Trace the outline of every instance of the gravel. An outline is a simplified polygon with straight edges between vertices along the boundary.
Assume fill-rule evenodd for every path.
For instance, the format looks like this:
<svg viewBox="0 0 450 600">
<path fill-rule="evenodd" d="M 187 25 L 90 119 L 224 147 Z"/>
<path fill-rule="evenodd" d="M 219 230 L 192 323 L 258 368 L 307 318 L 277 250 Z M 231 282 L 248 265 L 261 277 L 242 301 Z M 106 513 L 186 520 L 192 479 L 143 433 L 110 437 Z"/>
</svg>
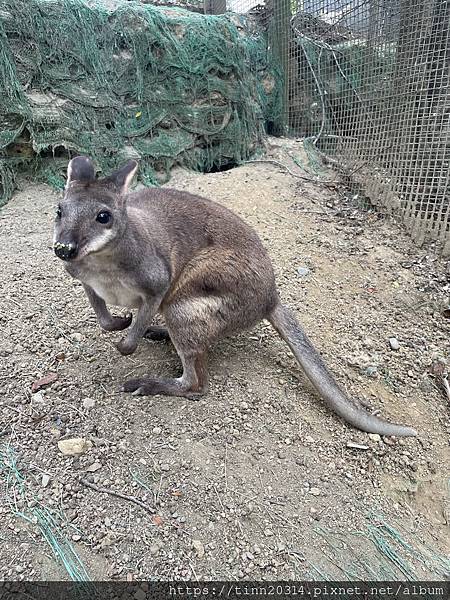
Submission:
<svg viewBox="0 0 450 600">
<path fill-rule="evenodd" d="M 418 249 L 394 223 L 353 205 L 340 192 L 293 179 L 273 165 L 255 164 L 216 174 L 175 173 L 171 185 L 202 194 L 227 205 L 256 227 L 272 257 L 282 300 L 294 310 L 339 382 L 371 410 L 379 410 L 384 417 L 413 426 L 419 431 L 419 439 L 396 440 L 356 431 L 332 414 L 314 393 L 287 347 L 266 322 L 247 333 L 222 342 L 209 354 L 210 390 L 198 403 L 176 398 L 137 398 L 117 391 L 123 379 L 147 373 L 178 374 L 180 366 L 171 344 L 143 340 L 134 356 L 120 357 L 113 345 L 121 334 L 102 334 L 80 285 L 68 277 L 51 251 L 52 219 L 58 195 L 45 186 L 26 184 L 0 213 L 0 251 L 3 257 L 0 295 L 1 353 L 0 439 L 15 450 L 24 480 L 25 498 L 16 497 L 25 513 L 40 505 L 55 512 L 61 532 L 71 541 L 92 579 L 284 579 L 317 577 L 316 567 L 334 579 L 343 579 L 355 560 L 351 552 L 333 550 L 344 545 L 377 569 L 381 559 L 376 547 L 354 531 L 364 531 L 374 514 L 381 515 L 414 546 L 420 541 L 444 555 L 448 542 L 446 484 L 450 459 L 448 402 L 429 367 L 439 357 L 448 361 L 450 321 L 441 315 L 450 293 L 446 262 L 434 256 L 432 248 Z M 4 579 L 68 579 L 68 573 L 52 554 L 37 525 L 13 514 L 5 479 L 0 476 L 0 576 Z M 286 148 L 307 162 L 300 145 L 290 140 L 271 140 L 270 157 L 287 162 Z M 32 384 L 51 373 L 58 378 L 31 395 Z M 83 486 L 83 477 L 97 487 L 122 494 L 123 498 Z M 395 334 L 402 343 L 397 351 L 386 341 Z M 298 277 L 297 265 L 308 265 L 309 277 Z M 418 567 L 422 579 L 435 576 L 426 566 Z M 326 540 L 319 531 L 330 531 Z"/>
</svg>

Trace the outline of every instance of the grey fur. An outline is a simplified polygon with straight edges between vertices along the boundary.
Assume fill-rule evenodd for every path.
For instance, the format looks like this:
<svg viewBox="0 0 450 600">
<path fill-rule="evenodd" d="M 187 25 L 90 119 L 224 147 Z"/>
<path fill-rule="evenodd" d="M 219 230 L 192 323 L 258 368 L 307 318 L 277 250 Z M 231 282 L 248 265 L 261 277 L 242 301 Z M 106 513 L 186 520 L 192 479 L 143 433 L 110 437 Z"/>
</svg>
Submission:
<svg viewBox="0 0 450 600">
<path fill-rule="evenodd" d="M 171 379 L 143 378 L 126 381 L 122 390 L 139 395 L 162 394 L 196 398 L 207 391 L 206 354 L 211 345 L 222 337 L 250 328 L 263 319 L 268 319 L 288 344 L 309 378 L 331 409 L 357 428 L 384 435 L 412 436 L 417 434 L 411 427 L 392 424 L 370 414 L 340 389 L 291 312 L 280 304 L 270 259 L 255 231 L 225 207 L 189 193 L 170 189 L 151 189 L 129 194 L 127 189 L 138 165 L 132 161 L 106 179 L 93 181 L 89 175 L 94 172 L 84 156 L 69 166 L 66 192 L 60 205 L 61 215 L 55 222 L 55 250 L 65 261 L 67 272 L 81 281 L 101 327 L 107 331 L 128 330 L 117 346 L 121 354 L 132 354 L 144 335 L 154 339 L 171 339 L 180 357 L 183 367 L 183 377 Z M 111 316 L 106 303 L 138 309 L 136 318 Z M 168 329 L 150 326 L 157 311 L 163 315 Z M 107 210 L 112 219 L 105 225 L 95 220 Z M 63 250 L 69 247 L 73 250 L 70 257 Z"/>
</svg>

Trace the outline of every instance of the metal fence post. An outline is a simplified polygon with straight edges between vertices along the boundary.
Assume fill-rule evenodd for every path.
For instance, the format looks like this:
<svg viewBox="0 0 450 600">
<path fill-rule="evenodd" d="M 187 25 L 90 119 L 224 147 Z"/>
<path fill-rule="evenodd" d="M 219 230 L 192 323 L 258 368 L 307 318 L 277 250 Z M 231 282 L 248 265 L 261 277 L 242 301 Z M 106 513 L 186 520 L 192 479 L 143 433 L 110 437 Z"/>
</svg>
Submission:
<svg viewBox="0 0 450 600">
<path fill-rule="evenodd" d="M 226 0 L 204 0 L 204 10 L 205 14 L 215 15 L 222 14 L 226 12 Z"/>
<path fill-rule="evenodd" d="M 285 135 L 288 133 L 289 119 L 289 58 L 291 35 L 291 0 L 275 0 L 273 3 L 273 25 L 271 29 L 270 44 L 274 55 L 278 60 L 282 73 L 283 80 L 282 95 L 282 109 L 279 122 L 274 124 L 275 134 Z"/>
</svg>

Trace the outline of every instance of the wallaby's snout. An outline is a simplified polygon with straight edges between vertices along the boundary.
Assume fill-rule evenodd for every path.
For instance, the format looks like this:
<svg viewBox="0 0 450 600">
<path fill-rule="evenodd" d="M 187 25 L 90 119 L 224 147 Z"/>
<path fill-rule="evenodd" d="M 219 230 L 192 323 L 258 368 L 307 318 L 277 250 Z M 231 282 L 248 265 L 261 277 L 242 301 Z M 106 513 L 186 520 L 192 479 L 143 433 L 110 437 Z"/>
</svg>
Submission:
<svg viewBox="0 0 450 600">
<path fill-rule="evenodd" d="M 71 242 L 60 242 L 58 241 L 54 243 L 54 251 L 57 257 L 65 261 L 71 260 L 77 256 L 78 252 L 78 244 Z"/>
</svg>

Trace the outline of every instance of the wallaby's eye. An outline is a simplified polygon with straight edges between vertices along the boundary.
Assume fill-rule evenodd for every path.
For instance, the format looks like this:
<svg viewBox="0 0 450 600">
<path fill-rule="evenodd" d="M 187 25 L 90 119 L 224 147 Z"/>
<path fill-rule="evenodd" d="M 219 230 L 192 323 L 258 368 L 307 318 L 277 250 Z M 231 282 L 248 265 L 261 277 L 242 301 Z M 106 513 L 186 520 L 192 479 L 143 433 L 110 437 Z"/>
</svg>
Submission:
<svg viewBox="0 0 450 600">
<path fill-rule="evenodd" d="M 56 218 L 59 219 L 61 218 L 62 214 L 61 208 L 58 205 L 56 212 Z"/>
<path fill-rule="evenodd" d="M 107 211 L 103 211 L 99 212 L 96 218 L 97 221 L 102 224 L 106 224 L 110 221 L 111 217 L 111 214 Z"/>
</svg>

